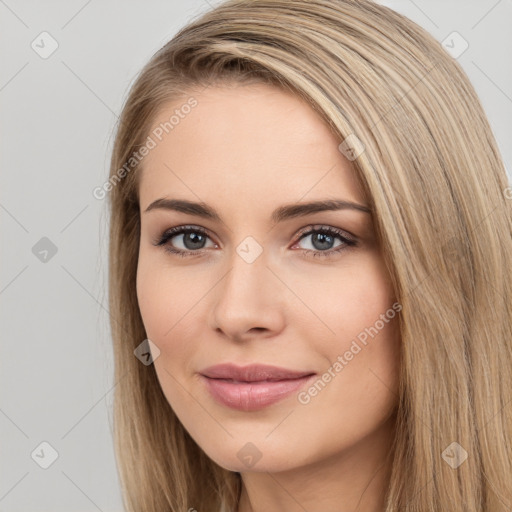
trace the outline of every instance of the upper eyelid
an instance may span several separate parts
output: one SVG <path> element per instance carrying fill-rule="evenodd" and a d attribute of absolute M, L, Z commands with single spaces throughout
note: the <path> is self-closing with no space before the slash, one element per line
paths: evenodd
<path fill-rule="evenodd" d="M 342 236 L 346 235 L 345 238 L 355 241 L 357 237 L 348 231 L 344 229 L 331 226 L 327 224 L 312 224 L 300 229 L 296 236 L 300 236 L 308 234 L 308 236 L 312 232 L 320 231 L 325 230 L 332 231 L 338 235 L 338 236 Z"/>

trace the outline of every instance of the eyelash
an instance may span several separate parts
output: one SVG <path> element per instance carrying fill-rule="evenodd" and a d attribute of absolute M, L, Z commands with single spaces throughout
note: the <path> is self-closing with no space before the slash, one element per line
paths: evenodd
<path fill-rule="evenodd" d="M 351 247 L 357 246 L 356 240 L 347 236 L 344 232 L 338 229 L 327 226 L 323 226 L 316 228 L 314 225 L 311 229 L 305 228 L 305 231 L 300 232 L 296 244 L 305 237 L 315 233 L 320 233 L 339 238 L 344 243 L 335 249 L 330 249 L 325 251 L 306 249 L 300 249 L 307 258 L 310 255 L 314 257 L 331 257 Z M 167 230 L 157 239 L 153 241 L 153 245 L 158 246 L 162 246 L 165 251 L 180 257 L 190 257 L 201 253 L 204 250 L 183 250 L 174 248 L 166 242 L 178 235 L 191 233 L 195 233 L 210 238 L 207 231 L 203 228 L 192 226 L 178 226 Z"/>

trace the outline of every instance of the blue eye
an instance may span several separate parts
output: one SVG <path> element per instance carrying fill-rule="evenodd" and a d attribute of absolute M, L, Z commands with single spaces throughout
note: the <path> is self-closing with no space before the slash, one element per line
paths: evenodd
<path fill-rule="evenodd" d="M 315 257 L 328 257 L 338 253 L 346 249 L 346 248 L 356 246 L 358 242 L 353 238 L 348 236 L 342 231 L 338 229 L 326 226 L 314 226 L 314 227 L 305 232 L 301 233 L 299 241 L 311 236 L 312 250 L 306 248 L 306 254 L 310 254 Z M 339 245 L 332 245 L 336 239 L 340 240 Z"/>
<path fill-rule="evenodd" d="M 155 245 L 159 246 L 163 246 L 166 251 L 183 257 L 193 255 L 204 248 L 204 243 L 207 238 L 209 238 L 205 230 L 202 228 L 191 226 L 178 226 L 165 231 Z M 182 237 L 181 242 L 185 247 L 185 249 L 176 248 L 169 243 L 172 239 Z"/>
<path fill-rule="evenodd" d="M 196 226 L 178 226 L 166 230 L 154 243 L 155 246 L 161 246 L 168 252 L 182 257 L 193 256 L 201 254 L 206 247 L 206 243 L 210 238 L 206 230 Z M 306 231 L 301 232 L 298 240 L 292 247 L 296 245 L 302 240 L 311 236 L 311 243 L 313 249 L 302 248 L 304 256 L 325 257 L 332 256 L 346 249 L 357 245 L 357 241 L 350 235 L 341 230 L 327 226 L 314 226 Z M 176 248 L 174 244 L 169 243 L 174 239 L 178 239 L 185 248 Z M 211 247 L 219 247 L 213 241 Z M 333 245 L 336 239 L 340 241 L 337 245 Z"/>

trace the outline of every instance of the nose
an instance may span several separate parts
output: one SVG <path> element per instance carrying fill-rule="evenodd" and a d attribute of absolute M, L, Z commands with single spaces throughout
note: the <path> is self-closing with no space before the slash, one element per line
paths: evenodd
<path fill-rule="evenodd" d="M 256 260 L 250 263 L 246 261 L 235 252 L 231 262 L 230 268 L 211 293 L 215 304 L 210 310 L 209 327 L 228 338 L 238 341 L 243 341 L 256 337 L 265 338 L 275 336 L 284 328 L 285 322 L 283 302 L 285 294 L 282 283 L 276 277 L 267 265 L 264 251 Z"/>

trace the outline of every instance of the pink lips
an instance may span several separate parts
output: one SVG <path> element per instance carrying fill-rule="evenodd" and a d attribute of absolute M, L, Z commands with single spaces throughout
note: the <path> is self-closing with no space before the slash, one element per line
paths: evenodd
<path fill-rule="evenodd" d="M 246 411 L 257 410 L 277 402 L 299 389 L 316 374 L 310 371 L 296 371 L 273 366 L 255 364 L 243 367 L 236 366 L 230 363 L 226 363 L 207 368 L 200 372 L 207 388 L 213 398 L 222 404 L 235 409 Z"/>

